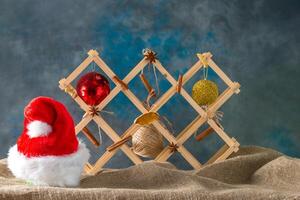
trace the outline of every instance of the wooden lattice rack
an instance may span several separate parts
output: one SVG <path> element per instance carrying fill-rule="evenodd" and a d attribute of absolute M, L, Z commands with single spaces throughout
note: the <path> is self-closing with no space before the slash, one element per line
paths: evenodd
<path fill-rule="evenodd" d="M 154 121 L 152 124 L 163 135 L 170 145 L 165 147 L 155 160 L 160 162 L 165 161 L 176 151 L 180 153 L 193 168 L 200 169 L 203 165 L 183 146 L 184 142 L 188 140 L 198 128 L 207 122 L 212 129 L 216 132 L 225 143 L 205 164 L 217 162 L 225 159 L 231 154 L 239 150 L 239 144 L 236 139 L 228 136 L 215 121 L 212 116 L 234 93 L 238 94 L 240 85 L 239 83 L 231 81 L 227 75 L 222 71 L 212 59 L 212 53 L 197 54 L 199 59 L 185 74 L 180 76 L 176 81 L 157 59 L 151 61 L 145 56 L 128 74 L 122 81 L 99 56 L 99 53 L 95 50 L 90 50 L 86 59 L 66 78 L 59 80 L 59 87 L 71 96 L 85 112 L 85 114 L 81 121 L 76 125 L 75 130 L 76 134 L 82 131 L 85 131 L 86 127 L 92 120 L 96 122 L 99 127 L 111 138 L 114 143 L 117 143 L 136 132 L 139 126 L 133 123 L 120 137 L 103 118 L 99 112 L 120 92 L 123 92 L 142 114 L 150 112 L 157 112 L 175 93 L 180 93 L 199 115 L 175 137 L 172 133 L 168 130 L 158 121 Z M 102 70 L 116 85 L 105 99 L 98 105 L 92 108 L 85 103 L 77 94 L 71 83 L 83 70 L 93 62 L 102 69 Z M 192 98 L 186 90 L 182 86 L 196 73 L 204 66 L 209 66 L 225 82 L 228 87 L 218 97 L 216 101 L 205 110 L 200 107 Z M 146 108 L 142 102 L 133 94 L 128 86 L 129 82 L 150 62 L 155 66 L 171 84 L 171 87 L 154 102 L 150 108 Z M 85 167 L 85 171 L 92 174 L 96 173 L 114 156 L 118 149 L 122 150 L 134 164 L 139 164 L 143 162 L 141 158 L 133 152 L 128 145 L 125 143 L 112 150 L 108 150 L 96 161 L 94 165 L 87 163 Z"/>

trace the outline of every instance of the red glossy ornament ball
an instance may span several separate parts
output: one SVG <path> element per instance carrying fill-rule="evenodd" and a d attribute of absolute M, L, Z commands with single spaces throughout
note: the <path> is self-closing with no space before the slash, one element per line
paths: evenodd
<path fill-rule="evenodd" d="M 77 84 L 76 89 L 78 96 L 82 98 L 83 101 L 87 104 L 92 106 L 94 105 L 98 105 L 110 92 L 110 88 L 108 80 L 102 75 L 98 73 L 95 72 L 91 72 L 86 74 L 80 78 Z"/>

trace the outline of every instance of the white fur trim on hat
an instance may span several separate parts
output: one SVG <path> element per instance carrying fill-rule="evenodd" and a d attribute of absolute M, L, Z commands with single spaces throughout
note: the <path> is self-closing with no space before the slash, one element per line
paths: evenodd
<path fill-rule="evenodd" d="M 37 120 L 30 122 L 27 126 L 28 132 L 27 130 L 27 135 L 31 138 L 39 137 L 41 136 L 45 136 L 49 134 L 52 130 L 52 127 L 48 124 L 44 122 Z"/>
<path fill-rule="evenodd" d="M 77 152 L 68 155 L 60 156 L 54 156 L 32 157 L 29 158 L 25 156 L 17 150 L 17 144 L 10 148 L 8 155 L 7 161 L 8 167 L 17 178 L 24 179 L 31 182 L 36 185 L 41 185 L 58 186 L 62 187 L 66 186 L 73 187 L 78 185 L 80 181 L 80 176 L 82 172 L 84 165 L 88 160 L 90 155 L 88 149 L 86 148 L 85 144 L 80 142 Z"/>

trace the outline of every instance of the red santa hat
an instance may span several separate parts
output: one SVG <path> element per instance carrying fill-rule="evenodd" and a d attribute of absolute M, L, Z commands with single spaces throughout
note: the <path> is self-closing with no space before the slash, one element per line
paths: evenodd
<path fill-rule="evenodd" d="M 37 97 L 30 102 L 24 109 L 24 126 L 22 134 L 18 139 L 16 145 L 9 150 L 8 159 L 8 166 L 14 175 L 18 178 L 24 179 L 40 185 L 65 186 L 76 186 L 79 182 L 80 175 L 84 165 L 87 161 L 89 157 L 89 152 L 83 143 L 78 140 L 75 134 L 74 122 L 71 116 L 63 104 L 49 97 Z"/>

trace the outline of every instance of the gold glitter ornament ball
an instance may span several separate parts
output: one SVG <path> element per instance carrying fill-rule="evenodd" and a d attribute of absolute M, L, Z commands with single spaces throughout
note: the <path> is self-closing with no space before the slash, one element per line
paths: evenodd
<path fill-rule="evenodd" d="M 194 84 L 192 90 L 192 98 L 195 100 L 197 104 L 201 106 L 206 105 L 208 105 L 214 102 L 217 98 L 219 94 L 217 85 L 213 82 L 209 80 L 200 80 Z"/>

